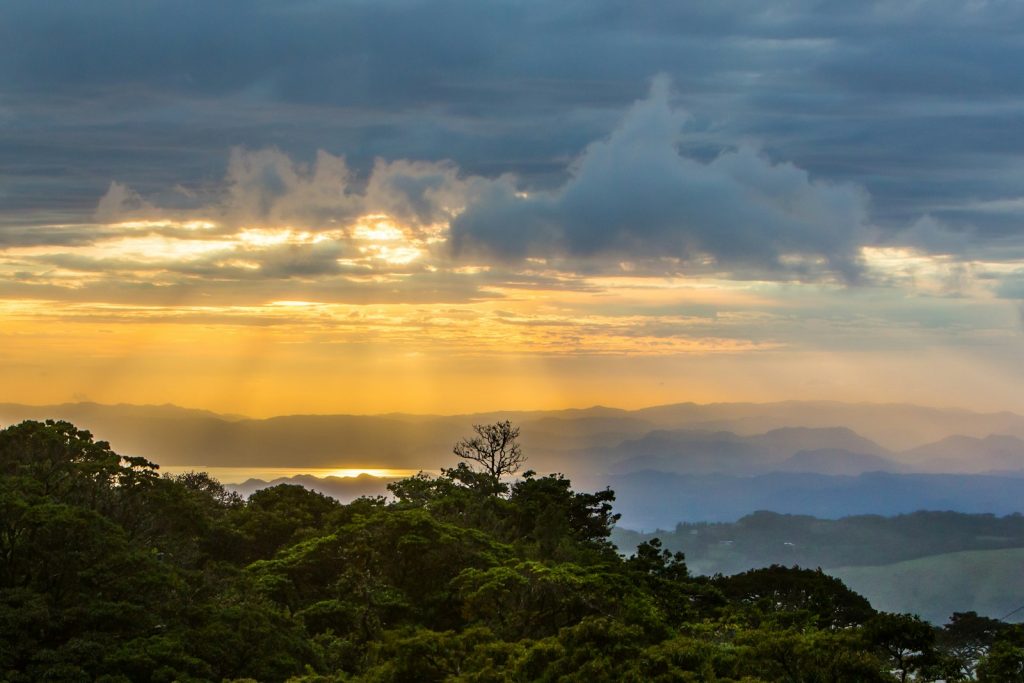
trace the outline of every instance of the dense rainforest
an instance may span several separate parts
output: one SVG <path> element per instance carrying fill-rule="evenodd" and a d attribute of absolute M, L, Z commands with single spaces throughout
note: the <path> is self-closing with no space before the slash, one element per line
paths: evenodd
<path fill-rule="evenodd" d="M 529 470 L 511 484 L 470 458 L 435 477 L 421 475 L 390 485 L 391 497 L 360 499 L 346 505 L 297 486 L 283 485 L 259 491 L 245 501 L 203 473 L 163 476 L 144 458 L 121 456 L 70 423 L 29 421 L 0 430 L 0 678 L 7 681 L 413 681 L 933 681 L 1024 681 L 1024 629 L 970 613 L 956 614 L 940 629 L 909 615 L 877 613 L 866 600 L 819 570 L 773 566 L 732 576 L 692 576 L 682 554 L 665 550 L 658 539 L 645 540 L 626 558 L 608 540 L 615 522 L 613 492 L 579 493 L 560 475 L 539 476 Z"/>

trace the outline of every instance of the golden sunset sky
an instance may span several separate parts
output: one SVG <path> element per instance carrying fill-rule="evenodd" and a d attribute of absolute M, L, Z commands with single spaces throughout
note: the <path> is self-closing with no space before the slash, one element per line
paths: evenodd
<path fill-rule="evenodd" d="M 832 399 L 1024 410 L 1022 149 L 1013 127 L 1022 122 L 1024 88 L 1011 79 L 987 93 L 966 74 L 911 59 L 913 53 L 870 32 L 870 23 L 900 26 L 916 51 L 938 50 L 916 16 L 865 14 L 865 23 L 837 24 L 809 9 L 774 18 L 738 11 L 729 27 L 715 21 L 696 33 L 667 6 L 580 38 L 573 53 L 555 39 L 601 18 L 480 9 L 451 15 L 445 38 L 425 38 L 417 11 L 377 16 L 373 7 L 321 2 L 322 16 L 284 8 L 186 9 L 185 37 L 154 45 L 145 38 L 175 19 L 157 6 L 115 19 L 112 2 L 58 12 L 24 3 L 10 20 L 0 82 L 0 401 L 39 404 L 79 401 L 174 404 L 253 416 L 297 413 L 462 412 L 603 405 L 630 408 L 673 402 Z M 850 75 L 876 72 L 850 46 L 876 50 L 916 92 Z M 1019 47 L 993 39 L 988 65 L 999 79 Z M 994 8 L 963 24 L 967 32 L 1001 24 Z M 939 86 L 951 77 L 979 90 L 968 99 Z M 242 38 L 204 42 L 238 19 Z M 352 21 L 379 39 L 345 43 Z M 267 38 L 265 46 L 241 40 L 249 30 Z M 527 49 L 542 39 L 549 52 Z"/>

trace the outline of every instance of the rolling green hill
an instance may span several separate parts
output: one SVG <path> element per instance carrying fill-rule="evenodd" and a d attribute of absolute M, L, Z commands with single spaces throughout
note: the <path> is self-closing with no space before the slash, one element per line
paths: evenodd
<path fill-rule="evenodd" d="M 952 612 L 975 611 L 979 614 L 999 619 L 1024 604 L 1024 548 L 956 552 L 878 566 L 841 567 L 827 570 L 828 574 L 838 578 L 855 591 L 867 597 L 875 608 L 883 611 L 915 613 L 927 620 L 939 624 L 944 623 Z M 1023 612 L 1007 620 L 1020 622 Z"/>

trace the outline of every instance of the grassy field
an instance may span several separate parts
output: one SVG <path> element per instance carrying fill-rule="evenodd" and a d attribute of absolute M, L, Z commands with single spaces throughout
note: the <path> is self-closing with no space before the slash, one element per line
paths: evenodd
<path fill-rule="evenodd" d="M 944 624 L 952 612 L 974 611 L 985 616 L 1001 618 L 1024 604 L 1024 548 L 958 552 L 932 556 L 881 566 L 845 567 L 827 569 L 828 573 L 841 579 L 851 588 L 868 598 L 875 608 L 888 611 L 915 613 L 936 624 Z M 1007 620 L 1015 622 L 1024 621 L 1024 609 Z"/>

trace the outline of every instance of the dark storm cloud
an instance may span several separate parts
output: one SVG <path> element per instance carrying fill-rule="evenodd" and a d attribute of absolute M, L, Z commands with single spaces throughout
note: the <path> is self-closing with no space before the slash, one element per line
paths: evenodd
<path fill-rule="evenodd" d="M 972 244 L 1018 236 L 1021 213 L 996 215 L 956 207 L 1024 196 L 1024 46 L 1018 38 L 1024 19 L 1020 3 L 935 0 L 911 3 L 789 2 L 551 2 L 363 1 L 242 2 L 94 0 L 90 2 L 15 0 L 5 3 L 0 29 L 0 225 L 89 214 L 112 179 L 126 183 L 162 207 L 174 185 L 201 194 L 223 178 L 224 159 L 229 147 L 278 148 L 295 158 L 311 158 L 318 148 L 343 155 L 366 178 L 376 159 L 452 160 L 463 173 L 494 178 L 511 171 L 525 190 L 552 190 L 566 184 L 566 163 L 610 131 L 626 106 L 642 96 L 653 73 L 666 73 L 676 85 L 676 103 L 691 114 L 681 152 L 706 164 L 750 139 L 772 163 L 791 162 L 817 180 L 860 185 L 872 196 L 871 220 L 894 236 L 928 213 Z M 812 234 L 813 251 L 847 262 L 845 241 Z M 600 243 L 608 234 L 578 235 L 570 227 L 564 237 L 577 248 Z M 547 217 L 534 213 L 531 230 L 544 231 Z"/>

